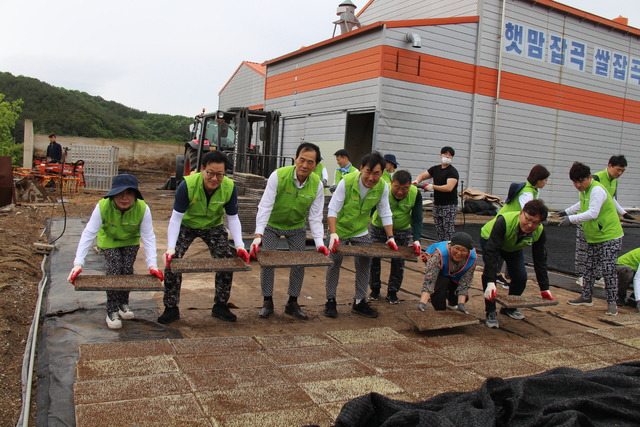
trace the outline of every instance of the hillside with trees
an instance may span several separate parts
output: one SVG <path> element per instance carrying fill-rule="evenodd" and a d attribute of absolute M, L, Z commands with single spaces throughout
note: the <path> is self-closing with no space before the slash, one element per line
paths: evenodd
<path fill-rule="evenodd" d="M 10 102 L 22 99 L 22 109 L 12 133 L 16 143 L 23 143 L 23 129 L 22 124 L 26 118 L 32 119 L 35 133 L 46 134 L 52 132 L 61 135 L 113 139 L 184 142 L 188 137 L 188 128 L 193 119 L 188 117 L 149 113 L 130 108 L 113 101 L 108 101 L 98 96 L 92 96 L 84 92 L 56 87 L 34 78 L 13 75 L 7 72 L 0 72 L 0 94 L 5 94 L 5 101 Z"/>

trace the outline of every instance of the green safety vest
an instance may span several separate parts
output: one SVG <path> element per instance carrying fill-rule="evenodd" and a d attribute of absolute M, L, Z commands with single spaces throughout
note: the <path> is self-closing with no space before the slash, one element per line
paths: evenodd
<path fill-rule="evenodd" d="M 350 173 L 358 171 L 359 170 L 352 165 L 351 165 L 349 169 L 349 172 L 343 175 L 342 171 L 338 169 L 336 169 L 335 174 L 335 180 L 334 184 L 336 185 L 342 180 L 344 175 L 350 174 Z"/>
<path fill-rule="evenodd" d="M 347 239 L 367 231 L 367 228 L 370 221 L 370 213 L 373 207 L 376 206 L 381 199 L 386 183 L 380 180 L 374 187 L 369 189 L 367 194 L 364 200 L 361 199 L 359 184 L 361 176 L 361 172 L 349 173 L 344 177 L 345 185 L 345 197 L 343 206 L 337 216 L 337 234 L 342 239 Z"/>
<path fill-rule="evenodd" d="M 282 230 L 289 230 L 304 227 L 309 209 L 317 195 L 320 178 L 314 173 L 310 174 L 306 180 L 302 188 L 297 188 L 294 178 L 295 170 L 295 166 L 288 166 L 277 169 L 278 183 L 277 192 L 271 214 L 267 224 L 273 227 Z"/>
<path fill-rule="evenodd" d="M 97 234 L 97 244 L 100 249 L 108 249 L 138 245 L 140 242 L 140 228 L 146 209 L 146 204 L 142 199 L 137 199 L 129 209 L 123 212 L 118 209 L 112 198 L 103 198 L 98 203 L 102 220 L 102 225 Z"/>
<path fill-rule="evenodd" d="M 392 175 L 385 169 L 383 172 L 381 179 L 385 181 L 385 182 L 390 184 L 392 180 Z"/>
<path fill-rule="evenodd" d="M 611 179 L 608 174 L 607 169 L 593 174 L 594 178 L 603 186 L 612 197 L 616 197 L 617 187 L 617 179 Z"/>
<path fill-rule="evenodd" d="M 638 268 L 640 264 L 640 247 L 626 253 L 618 258 L 617 263 L 619 265 L 624 265 L 629 267 L 637 272 Z"/>
<path fill-rule="evenodd" d="M 389 202 L 392 214 L 393 228 L 395 230 L 405 230 L 411 228 L 412 224 L 412 212 L 418 192 L 418 187 L 411 185 L 408 193 L 406 197 L 398 201 L 393 195 L 389 187 Z M 377 210 L 374 213 L 372 220 L 373 225 L 379 227 L 383 227 L 382 221 Z"/>
<path fill-rule="evenodd" d="M 612 196 L 606 191 L 607 198 L 600 210 L 598 217 L 592 220 L 586 221 L 582 223 L 582 227 L 585 239 L 589 243 L 598 243 L 618 238 L 624 235 Z M 605 188 L 601 183 L 593 179 L 589 188 L 583 192 L 580 192 L 580 213 L 586 212 L 589 208 L 590 193 L 594 187 L 599 186 Z"/>
<path fill-rule="evenodd" d="M 220 185 L 212 195 L 207 204 L 207 196 L 204 188 L 202 172 L 189 175 L 184 178 L 188 189 L 189 205 L 182 220 L 182 224 L 190 228 L 202 230 L 221 225 L 223 221 L 224 206 L 230 199 L 233 193 L 234 183 L 231 179 L 225 176 Z"/>
<path fill-rule="evenodd" d="M 325 168 L 325 166 L 320 163 L 319 162 L 313 172 L 315 174 L 322 180 L 322 172 Z"/>
<path fill-rule="evenodd" d="M 541 225 L 530 235 L 517 242 L 517 238 L 519 227 L 519 217 L 520 211 L 516 212 L 509 212 L 497 215 L 490 221 L 481 228 L 481 237 L 486 240 L 488 240 L 496 220 L 498 216 L 503 216 L 506 223 L 506 232 L 501 250 L 508 252 L 514 252 L 531 245 L 539 239 L 543 229 L 543 225 Z"/>
<path fill-rule="evenodd" d="M 506 204 L 498 211 L 498 215 L 503 214 L 509 212 L 521 212 L 521 207 L 519 201 L 519 196 L 524 193 L 528 192 L 533 194 L 533 199 L 537 199 L 538 197 L 539 190 L 532 185 L 528 182 L 526 182 L 525 186 L 517 193 L 515 197 Z"/>

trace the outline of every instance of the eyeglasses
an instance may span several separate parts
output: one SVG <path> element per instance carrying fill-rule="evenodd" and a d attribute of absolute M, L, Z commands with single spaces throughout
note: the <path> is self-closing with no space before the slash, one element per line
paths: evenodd
<path fill-rule="evenodd" d="M 542 221 L 535 221 L 528 216 L 525 212 L 522 212 L 524 219 L 525 224 L 530 225 L 537 226 L 541 225 Z"/>
<path fill-rule="evenodd" d="M 208 178 L 213 179 L 214 177 L 218 179 L 218 180 L 222 180 L 224 178 L 225 174 L 224 172 L 219 172 L 217 173 L 213 171 L 208 170 L 204 170 L 205 173 Z"/>

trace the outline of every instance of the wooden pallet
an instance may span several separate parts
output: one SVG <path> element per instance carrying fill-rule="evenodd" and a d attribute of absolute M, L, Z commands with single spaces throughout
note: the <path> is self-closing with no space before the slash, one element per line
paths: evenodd
<path fill-rule="evenodd" d="M 227 272 L 240 271 L 246 271 L 251 270 L 250 265 L 246 263 L 236 256 L 231 258 L 211 258 L 193 259 L 185 258 L 172 260 L 170 264 L 170 270 L 174 273 L 189 273 L 212 272 L 216 272 L 223 271 Z"/>
<path fill-rule="evenodd" d="M 164 287 L 161 281 L 154 275 L 139 275 L 79 275 L 75 280 L 75 291 L 164 291 Z"/>
<path fill-rule="evenodd" d="M 419 261 L 412 246 L 400 246 L 398 252 L 394 251 L 387 246 L 386 243 L 373 243 L 370 245 L 357 246 L 349 245 L 340 245 L 336 250 L 344 256 L 365 256 L 375 258 L 380 258 L 403 259 L 406 261 L 415 262 Z"/>
<path fill-rule="evenodd" d="M 299 267 L 311 267 L 328 266 L 333 264 L 332 260 L 324 255 L 316 251 L 305 251 L 301 252 L 291 251 L 279 251 L 259 251 L 257 255 L 258 262 L 260 263 L 261 267 L 282 268 Z"/>
<path fill-rule="evenodd" d="M 496 302 L 506 308 L 527 308 L 543 306 L 551 306 L 559 304 L 557 301 L 552 301 L 548 300 L 538 297 L 522 296 L 508 295 L 500 295 L 496 297 Z"/>
<path fill-rule="evenodd" d="M 468 314 L 457 311 L 436 311 L 430 308 L 426 311 L 422 312 L 417 310 L 408 312 L 406 314 L 408 318 L 412 321 L 419 331 L 423 331 L 445 329 L 463 326 L 473 325 L 479 323 L 478 319 Z"/>

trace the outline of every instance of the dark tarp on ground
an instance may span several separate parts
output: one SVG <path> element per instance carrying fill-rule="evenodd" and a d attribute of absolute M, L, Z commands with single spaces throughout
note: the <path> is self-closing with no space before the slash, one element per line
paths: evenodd
<path fill-rule="evenodd" d="M 80 344 L 126 341 L 134 341 L 181 337 L 177 330 L 157 323 L 158 307 L 147 292 L 132 292 L 130 298 L 137 319 L 128 321 L 121 330 L 109 330 L 106 325 L 106 292 L 77 292 L 66 279 L 72 267 L 79 238 L 88 220 L 84 218 L 68 218 L 65 225 L 62 218 L 54 218 L 48 222 L 50 241 L 59 236 L 64 228 L 64 234 L 55 244 L 55 248 L 51 253 L 46 267 L 48 279 L 42 314 L 42 325 L 37 344 L 36 426 L 75 426 L 75 412 L 73 386 L 75 379 L 75 364 L 78 359 L 78 348 Z M 104 257 L 90 249 L 83 270 L 83 274 L 104 274 Z M 142 248 L 137 257 L 145 256 Z"/>
<path fill-rule="evenodd" d="M 376 393 L 366 394 L 344 404 L 334 426 L 457 426 L 599 426 L 637 426 L 640 420 L 640 362 L 631 362 L 585 372 L 570 368 L 558 368 L 533 376 L 508 379 L 488 378 L 479 389 L 469 392 L 452 392 L 441 394 L 423 402 L 408 402 L 393 400 Z"/>

